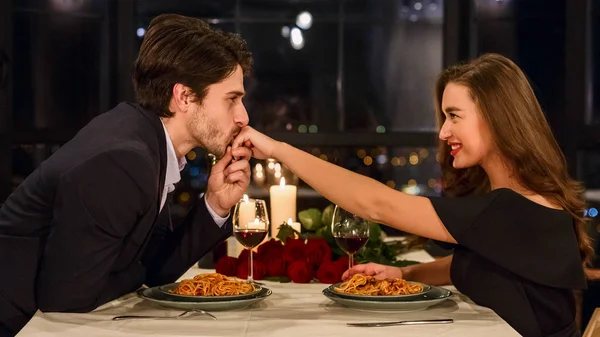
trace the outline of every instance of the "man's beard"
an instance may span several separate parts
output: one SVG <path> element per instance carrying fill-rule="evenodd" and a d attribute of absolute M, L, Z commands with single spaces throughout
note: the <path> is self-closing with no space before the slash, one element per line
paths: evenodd
<path fill-rule="evenodd" d="M 205 149 L 209 153 L 213 154 L 217 159 L 221 159 L 226 153 L 227 147 L 231 145 L 235 136 L 242 130 L 236 124 L 231 131 L 227 132 L 227 138 L 225 137 L 225 133 L 221 130 L 219 130 L 211 120 L 199 114 L 192 122 L 190 127 L 193 131 L 193 135 L 196 141 L 197 145 Z"/>

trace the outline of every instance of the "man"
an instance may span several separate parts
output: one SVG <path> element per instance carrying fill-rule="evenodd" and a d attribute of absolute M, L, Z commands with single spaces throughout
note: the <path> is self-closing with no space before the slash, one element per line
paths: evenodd
<path fill-rule="evenodd" d="M 133 81 L 139 104 L 123 103 L 93 120 L 25 180 L 0 209 L 0 334 L 11 335 L 19 331 L 37 310 L 50 311 L 88 312 L 145 284 L 151 286 L 173 282 L 216 245 L 231 235 L 232 227 L 228 217 L 230 209 L 242 196 L 250 180 L 249 151 L 246 147 L 232 151 L 229 145 L 241 128 L 248 124 L 248 116 L 241 100 L 244 94 L 243 78 L 251 66 L 251 56 L 244 41 L 236 35 L 214 30 L 200 20 L 176 15 L 161 15 L 151 22 L 134 67 Z M 204 198 L 193 207 L 182 224 L 171 224 L 167 196 L 180 179 L 180 170 L 185 164 L 185 154 L 198 145 L 221 159 L 212 168 Z"/>

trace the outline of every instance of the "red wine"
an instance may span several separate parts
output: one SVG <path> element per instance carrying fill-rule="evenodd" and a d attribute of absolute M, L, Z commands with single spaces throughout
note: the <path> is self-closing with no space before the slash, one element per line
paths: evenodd
<path fill-rule="evenodd" d="M 242 230 L 234 231 L 234 235 L 240 244 L 247 248 L 252 248 L 257 246 L 263 241 L 267 234 L 267 230 L 263 229 L 250 229 L 246 230 Z"/>
<path fill-rule="evenodd" d="M 354 254 L 364 246 L 368 240 L 368 237 L 348 236 L 350 237 L 335 237 L 335 241 L 340 248 L 349 254 Z"/>

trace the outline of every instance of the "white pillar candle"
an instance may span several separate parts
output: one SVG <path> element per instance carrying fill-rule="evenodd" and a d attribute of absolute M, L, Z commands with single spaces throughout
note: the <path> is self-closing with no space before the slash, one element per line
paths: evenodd
<path fill-rule="evenodd" d="M 254 222 L 256 215 L 256 203 L 245 194 L 244 194 L 242 202 L 240 202 L 238 212 L 238 221 L 240 229 L 247 229 L 248 224 Z"/>
<path fill-rule="evenodd" d="M 301 224 L 298 222 L 293 222 L 291 218 L 288 218 L 287 224 L 293 228 L 295 230 L 300 233 L 301 233 Z"/>
<path fill-rule="evenodd" d="M 285 178 L 282 177 L 279 185 L 270 186 L 270 197 L 271 219 L 271 237 L 276 238 L 279 231 L 279 227 L 281 224 L 289 219 L 296 220 L 296 201 L 297 187 L 293 185 L 285 185 Z"/>
<path fill-rule="evenodd" d="M 237 240 L 234 236 L 232 236 L 227 239 L 227 244 L 228 256 L 236 258 L 240 255 L 241 251 L 244 249 L 243 247 Z"/>
<path fill-rule="evenodd" d="M 267 227 L 265 223 L 260 221 L 258 218 L 255 218 L 254 221 L 248 223 L 247 225 L 247 229 L 254 229 L 258 230 L 263 229 L 267 230 Z"/>

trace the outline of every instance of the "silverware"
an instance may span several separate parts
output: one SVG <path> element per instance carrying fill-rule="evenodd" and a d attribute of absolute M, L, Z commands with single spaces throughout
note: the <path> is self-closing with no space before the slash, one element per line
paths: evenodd
<path fill-rule="evenodd" d="M 176 316 L 162 316 L 140 315 L 132 315 L 116 316 L 111 319 L 116 321 L 130 319 L 177 319 L 187 317 L 195 313 L 204 314 L 214 319 L 212 320 L 217 320 L 217 317 L 203 310 L 197 309 L 189 310 L 182 313 Z"/>
<path fill-rule="evenodd" d="M 406 320 L 402 321 L 382 322 L 358 323 L 347 323 L 347 326 L 360 327 L 380 327 L 400 325 L 410 325 L 433 324 L 444 324 L 453 323 L 453 319 L 432 319 L 430 320 Z"/>

